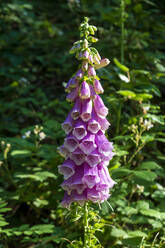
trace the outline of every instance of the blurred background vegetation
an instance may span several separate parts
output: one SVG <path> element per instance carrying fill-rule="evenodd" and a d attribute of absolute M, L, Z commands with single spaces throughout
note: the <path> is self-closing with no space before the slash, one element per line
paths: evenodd
<path fill-rule="evenodd" d="M 58 248 L 71 247 L 71 241 L 75 239 L 81 239 L 82 227 L 78 221 L 71 225 L 69 218 L 66 218 L 67 210 L 60 208 L 60 202 L 63 196 L 63 192 L 59 186 L 63 178 L 57 173 L 57 165 L 61 164 L 63 160 L 57 153 L 57 147 L 63 143 L 64 135 L 60 125 L 65 118 L 70 108 L 69 104 L 65 100 L 64 86 L 78 66 L 76 60 L 68 52 L 74 42 L 79 39 L 79 25 L 85 15 L 90 18 L 90 23 L 98 27 L 97 36 L 100 40 L 95 46 L 103 57 L 111 59 L 111 64 L 105 69 L 97 70 L 105 91 L 103 98 L 110 111 L 108 119 L 112 123 L 108 133 L 109 139 L 114 142 L 116 155 L 111 162 L 109 168 L 112 177 L 117 183 L 111 193 L 110 203 L 114 209 L 114 213 L 105 202 L 98 211 L 103 224 L 102 233 L 98 233 L 98 237 L 104 248 L 133 248 L 140 247 L 161 248 L 165 247 L 165 146 L 164 120 L 165 100 L 165 43 L 164 39 L 165 27 L 165 8 L 164 1 L 148 0 L 62 0 L 34 0 L 1 0 L 0 6 L 0 142 L 0 248 Z"/>

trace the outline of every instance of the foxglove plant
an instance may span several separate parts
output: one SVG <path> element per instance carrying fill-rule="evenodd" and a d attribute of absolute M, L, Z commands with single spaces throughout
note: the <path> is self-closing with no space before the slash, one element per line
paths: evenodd
<path fill-rule="evenodd" d="M 102 59 L 96 49 L 90 46 L 92 42 L 97 42 L 96 38 L 92 36 L 96 32 L 96 27 L 88 24 L 88 20 L 86 17 L 84 21 L 80 26 L 80 35 L 82 39 L 74 44 L 69 53 L 75 53 L 77 58 L 81 63 L 78 70 L 68 82 L 66 86 L 67 100 L 73 103 L 73 107 L 68 116 L 62 125 L 62 127 L 66 134 L 63 146 L 59 147 L 59 152 L 65 159 L 64 163 L 58 166 L 58 172 L 64 176 L 64 180 L 61 186 L 65 192 L 64 198 L 62 202 L 63 207 L 69 207 L 73 201 L 83 205 L 86 201 L 98 202 L 102 202 L 108 199 L 110 195 L 109 191 L 115 183 L 111 178 L 107 167 L 114 154 L 112 142 L 109 142 L 105 135 L 105 131 L 108 129 L 110 124 L 106 118 L 108 114 L 108 109 L 99 95 L 103 93 L 104 91 L 95 70 L 110 64 L 108 59 Z"/>

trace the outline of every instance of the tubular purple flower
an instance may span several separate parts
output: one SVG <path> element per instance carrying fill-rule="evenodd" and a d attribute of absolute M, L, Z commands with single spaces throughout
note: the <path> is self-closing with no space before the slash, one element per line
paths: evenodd
<path fill-rule="evenodd" d="M 71 112 L 71 117 L 75 120 L 77 120 L 79 117 L 81 113 L 81 102 L 79 98 L 77 98 L 74 106 Z"/>
<path fill-rule="evenodd" d="M 76 81 L 75 77 L 74 77 L 70 79 L 67 84 L 66 89 L 66 90 L 64 91 L 69 92 L 74 88 L 77 86 L 77 79 Z"/>
<path fill-rule="evenodd" d="M 78 148 L 79 144 L 78 140 L 72 135 L 70 135 L 66 137 L 64 142 L 64 146 L 69 152 L 73 152 L 74 151 Z"/>
<path fill-rule="evenodd" d="M 101 158 L 99 152 L 96 150 L 98 149 L 95 150 L 87 156 L 86 161 L 91 167 L 93 167 L 99 164 L 101 160 Z"/>
<path fill-rule="evenodd" d="M 91 97 L 89 98 L 94 99 L 96 95 L 96 93 L 92 85 L 89 85 L 90 89 L 90 95 Z"/>
<path fill-rule="evenodd" d="M 106 108 L 100 96 L 98 95 L 97 94 L 94 100 L 94 107 L 97 114 L 100 118 L 105 118 L 107 116 L 108 112 L 107 106 Z"/>
<path fill-rule="evenodd" d="M 72 90 L 70 93 L 69 92 L 66 99 L 68 100 L 66 101 L 72 102 L 77 98 L 78 94 L 78 88 L 75 88 L 73 89 Z"/>
<path fill-rule="evenodd" d="M 96 93 L 98 94 L 102 94 L 104 91 L 101 84 L 99 80 L 95 79 L 94 82 L 94 88 Z"/>
<path fill-rule="evenodd" d="M 102 130 L 105 131 L 109 128 L 110 124 L 106 118 L 102 118 L 98 117 L 97 119 L 99 124 L 100 124 Z"/>
<path fill-rule="evenodd" d="M 64 130 L 66 134 L 68 134 L 72 131 L 73 127 L 73 118 L 72 120 L 71 115 L 70 112 L 67 118 L 62 124 L 63 125 L 61 125 L 63 130 Z"/>
<path fill-rule="evenodd" d="M 101 127 L 98 121 L 97 120 L 97 116 L 93 108 L 92 112 L 92 116 L 89 122 L 88 123 L 88 130 L 92 133 L 96 134 L 101 128 Z"/>
<path fill-rule="evenodd" d="M 95 135 L 91 134 L 88 134 L 82 141 L 79 146 L 82 151 L 86 154 L 90 154 L 92 152 L 96 149 L 95 139 Z"/>
<path fill-rule="evenodd" d="M 88 122 L 91 118 L 92 108 L 92 100 L 88 99 L 87 100 L 83 100 L 82 103 L 82 110 L 81 117 L 84 122 Z"/>
<path fill-rule="evenodd" d="M 68 192 L 68 194 L 70 194 L 72 190 L 76 190 L 78 194 L 82 194 L 82 193 L 86 187 L 85 184 L 82 183 L 82 180 L 84 173 L 83 167 L 78 167 L 75 172 L 73 176 L 66 180 L 64 180 L 64 181 L 61 185 L 62 188 Z"/>
<path fill-rule="evenodd" d="M 86 127 L 86 125 L 83 121 L 79 120 L 78 120 L 75 125 L 75 126 L 73 130 L 73 135 L 79 140 L 83 139 L 87 134 Z"/>
<path fill-rule="evenodd" d="M 83 77 L 83 73 L 82 69 L 79 69 L 76 74 L 75 76 L 77 79 L 81 79 Z"/>
<path fill-rule="evenodd" d="M 70 158 L 75 162 L 75 164 L 79 166 L 80 165 L 85 162 L 86 156 L 83 152 L 83 151 L 78 148 L 74 151 L 74 152 L 70 154 Z"/>
<path fill-rule="evenodd" d="M 99 131 L 96 137 L 96 144 L 98 148 L 98 151 L 102 154 L 106 156 L 110 156 L 109 155 L 112 151 L 113 150 L 113 146 L 111 142 L 108 141 L 104 134 L 100 131 Z"/>
<path fill-rule="evenodd" d="M 66 147 L 65 148 L 63 144 L 62 146 L 58 147 L 58 151 L 61 156 L 65 158 L 67 158 L 69 153 L 69 152 Z"/>
<path fill-rule="evenodd" d="M 88 71 L 88 76 L 90 76 L 95 77 L 96 76 L 96 72 L 93 66 L 89 66 Z"/>
<path fill-rule="evenodd" d="M 75 164 L 71 159 L 67 159 L 63 164 L 58 166 L 58 172 L 64 176 L 64 179 L 67 179 L 71 177 L 75 172 Z"/>
<path fill-rule="evenodd" d="M 85 81 L 83 81 L 81 85 L 80 91 L 79 95 L 80 94 L 81 99 L 86 99 L 90 98 L 90 89 L 88 83 Z"/>
<path fill-rule="evenodd" d="M 90 167 L 86 162 L 84 165 L 84 174 L 82 180 L 82 181 L 86 186 L 87 184 L 87 187 L 91 189 L 92 188 L 97 184 L 99 183 L 100 179 L 99 175 L 98 174 L 98 170 L 97 166 L 93 167 Z"/>

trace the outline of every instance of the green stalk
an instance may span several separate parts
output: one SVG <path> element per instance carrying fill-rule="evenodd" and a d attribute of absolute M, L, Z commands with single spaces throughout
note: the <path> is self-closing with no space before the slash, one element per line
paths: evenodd
<path fill-rule="evenodd" d="M 88 205 L 86 202 L 84 205 L 84 248 L 87 247 L 88 243 Z"/>
<path fill-rule="evenodd" d="M 124 21 L 125 7 L 125 0 L 121 0 L 121 62 L 123 65 L 124 61 Z"/>
<path fill-rule="evenodd" d="M 125 0 L 121 0 L 121 42 L 120 51 L 121 63 L 124 64 L 124 22 L 125 6 Z M 116 134 L 119 134 L 120 123 L 121 115 L 122 107 L 123 103 L 121 102 L 120 101 L 119 106 L 117 114 L 116 132 Z M 120 89 L 118 90 L 121 90 L 122 84 L 120 84 Z"/>

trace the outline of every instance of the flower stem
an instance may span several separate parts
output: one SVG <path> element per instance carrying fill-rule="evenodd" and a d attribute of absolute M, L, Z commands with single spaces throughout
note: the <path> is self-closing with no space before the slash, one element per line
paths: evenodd
<path fill-rule="evenodd" d="M 87 247 L 88 243 L 88 203 L 85 203 L 84 206 L 84 248 Z"/>
<path fill-rule="evenodd" d="M 121 39 L 120 54 L 121 63 L 123 64 L 124 62 L 124 22 L 125 6 L 125 0 L 121 0 Z M 120 100 L 117 116 L 116 132 L 116 134 L 119 134 L 119 130 L 120 124 L 121 115 L 122 107 L 123 104 Z M 120 89 L 118 90 L 121 90 L 122 84 L 121 82 L 120 84 Z"/>

